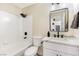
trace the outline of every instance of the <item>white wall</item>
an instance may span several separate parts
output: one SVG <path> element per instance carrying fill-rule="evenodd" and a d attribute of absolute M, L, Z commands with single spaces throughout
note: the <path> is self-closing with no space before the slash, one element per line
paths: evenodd
<path fill-rule="evenodd" d="M 18 53 L 19 52 L 20 52 L 25 49 L 29 46 L 32 45 L 32 39 L 28 39 L 24 40 L 23 24 L 23 20 L 28 20 L 26 19 L 21 19 L 21 16 L 19 15 L 21 11 L 21 9 L 11 4 L 0 4 L 0 55 L 14 55 Z"/>
<path fill-rule="evenodd" d="M 32 22 L 33 20 L 33 26 L 32 24 L 33 31 L 32 29 L 33 33 L 34 36 L 40 35 L 38 36 L 46 36 L 46 34 L 49 29 L 49 10 L 51 9 L 51 5 L 48 3 L 42 3 L 44 4 L 40 3 L 42 4 L 38 4 L 28 7 L 29 8 L 24 8 L 23 11 L 24 12 L 27 14 L 31 14 L 33 19 Z M 75 31 L 74 30 L 70 28 L 74 15 L 76 14 L 79 9 L 78 6 L 79 4 L 73 5 L 75 4 L 69 3 L 65 4 L 66 5 L 60 4 L 62 5 L 55 7 L 58 8 L 62 8 L 66 7 L 69 8 L 69 31 L 65 33 L 64 34 L 68 36 L 72 36 L 73 35 Z"/>
<path fill-rule="evenodd" d="M 72 22 L 74 18 L 74 15 L 77 14 L 77 13 L 79 10 L 78 6 L 79 8 L 79 4 L 67 3 L 61 3 L 61 4 L 57 6 L 56 4 L 54 7 L 53 6 L 51 10 L 59 9 L 64 8 L 68 8 L 69 10 L 69 20 L 68 18 L 69 24 L 69 31 L 64 33 L 60 33 L 63 34 L 65 34 L 67 36 L 75 36 L 73 35 L 77 32 L 76 31 L 78 32 L 78 29 L 72 29 L 71 26 Z"/>
<path fill-rule="evenodd" d="M 12 13 L 16 15 L 18 15 L 20 13 L 21 9 L 18 7 L 16 7 L 16 6 L 9 3 L 0 3 L 0 11 L 8 11 L 6 12 Z"/>
<path fill-rule="evenodd" d="M 51 11 L 64 8 L 68 8 L 69 12 L 69 20 L 68 18 L 69 26 L 69 31 L 67 32 L 62 32 L 59 34 L 65 34 L 67 36 L 73 36 L 74 31 L 72 31 L 74 30 L 70 28 L 72 23 L 72 21 L 74 17 L 74 16 L 76 13 L 76 11 L 74 7 L 74 4 L 70 3 L 62 3 L 59 5 L 54 5 L 50 6 L 50 9 Z M 52 8 L 51 9 L 51 7 L 52 7 Z"/>
<path fill-rule="evenodd" d="M 36 4 L 27 8 L 24 8 L 23 11 L 25 13 L 28 15 L 31 14 L 32 16 L 32 27 L 33 31 L 32 29 L 33 35 L 34 36 L 46 36 L 46 33 L 49 29 L 49 24 L 48 26 L 49 22 L 49 10 L 48 12 L 49 7 L 48 6 L 50 5 L 46 4 Z"/>

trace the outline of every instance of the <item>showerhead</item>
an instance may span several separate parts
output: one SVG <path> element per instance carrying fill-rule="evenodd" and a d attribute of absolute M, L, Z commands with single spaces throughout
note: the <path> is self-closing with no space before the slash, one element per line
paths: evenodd
<path fill-rule="evenodd" d="M 28 15 L 21 13 L 19 14 L 24 18 Z"/>

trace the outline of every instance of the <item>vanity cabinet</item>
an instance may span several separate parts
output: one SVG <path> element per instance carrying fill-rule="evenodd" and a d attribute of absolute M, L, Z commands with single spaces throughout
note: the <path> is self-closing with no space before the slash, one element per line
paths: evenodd
<path fill-rule="evenodd" d="M 46 40 L 43 41 L 43 55 L 46 56 L 78 56 L 79 54 L 79 46 L 77 45 L 78 46 L 74 45 L 71 45 L 67 43 L 65 43 L 65 42 L 60 40 L 48 39 L 48 41 L 45 37 Z M 68 40 L 67 39 L 67 41 L 68 41 Z M 60 41 L 61 41 L 61 42 L 60 43 Z M 71 41 L 71 43 L 72 43 L 72 42 Z"/>

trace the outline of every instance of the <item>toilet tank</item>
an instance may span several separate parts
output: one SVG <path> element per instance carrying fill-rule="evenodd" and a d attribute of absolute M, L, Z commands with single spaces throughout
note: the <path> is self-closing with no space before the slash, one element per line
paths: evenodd
<path fill-rule="evenodd" d="M 36 46 L 41 46 L 42 38 L 44 37 L 40 36 L 33 36 L 33 45 Z"/>

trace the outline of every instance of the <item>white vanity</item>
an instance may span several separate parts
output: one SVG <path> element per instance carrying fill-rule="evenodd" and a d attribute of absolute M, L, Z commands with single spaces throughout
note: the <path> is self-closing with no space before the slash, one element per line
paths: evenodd
<path fill-rule="evenodd" d="M 49 37 L 45 37 L 43 40 L 43 55 L 46 56 L 78 56 L 79 54 L 79 39 L 75 38 L 76 37 L 71 37 L 57 38 Z"/>

